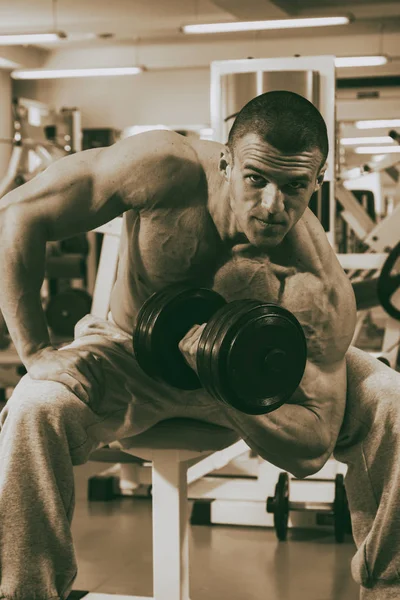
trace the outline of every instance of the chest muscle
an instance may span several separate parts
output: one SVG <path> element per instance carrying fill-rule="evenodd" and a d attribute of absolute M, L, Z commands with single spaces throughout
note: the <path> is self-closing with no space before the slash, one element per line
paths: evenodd
<path fill-rule="evenodd" d="M 159 289 L 169 284 L 181 282 L 191 282 L 197 285 L 210 285 L 219 253 L 218 241 L 214 227 L 212 223 L 204 210 L 191 207 L 185 210 L 175 211 L 158 211 L 148 216 L 142 216 L 138 238 L 138 242 L 142 264 L 148 280 L 153 284 L 155 289 Z"/>

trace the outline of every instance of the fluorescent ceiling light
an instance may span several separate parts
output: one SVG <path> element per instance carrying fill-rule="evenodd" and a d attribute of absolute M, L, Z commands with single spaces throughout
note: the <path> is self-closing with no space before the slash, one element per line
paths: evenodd
<path fill-rule="evenodd" d="M 396 153 L 400 153 L 400 145 L 394 146 L 364 146 L 355 148 L 355 153 L 360 154 L 379 154 Z"/>
<path fill-rule="evenodd" d="M 51 79 L 68 78 L 87 77 L 110 76 L 135 75 L 143 72 L 143 67 L 108 67 L 106 68 L 90 68 L 68 69 L 59 69 L 55 70 L 45 69 L 38 69 L 18 70 L 11 72 L 11 77 L 14 79 L 22 79 L 26 80 L 37 79 Z"/>
<path fill-rule="evenodd" d="M 356 121 L 355 124 L 356 128 L 361 129 L 387 128 L 396 127 L 400 127 L 400 119 L 381 119 L 377 120 L 364 120 Z"/>
<path fill-rule="evenodd" d="M 386 56 L 351 56 L 347 57 L 335 57 L 335 67 L 353 67 L 374 66 L 378 66 L 386 64 L 388 60 Z"/>
<path fill-rule="evenodd" d="M 60 39 L 66 39 L 66 34 L 62 32 L 56 32 L 54 33 L 41 33 L 19 34 L 6 34 L 0 35 L 0 45 L 14 45 L 35 44 L 60 41 Z"/>
<path fill-rule="evenodd" d="M 374 136 L 372 137 L 364 137 L 342 138 L 340 141 L 341 145 L 348 145 L 369 144 L 383 144 L 392 143 L 395 141 L 389 136 Z"/>
<path fill-rule="evenodd" d="M 222 33 L 229 32 L 250 31 L 282 29 L 317 27 L 340 25 L 344 25 L 350 23 L 350 17 L 340 16 L 338 17 L 304 18 L 292 19 L 274 20 L 239 22 L 196 24 L 186 25 L 182 27 L 182 31 L 187 34 Z"/>

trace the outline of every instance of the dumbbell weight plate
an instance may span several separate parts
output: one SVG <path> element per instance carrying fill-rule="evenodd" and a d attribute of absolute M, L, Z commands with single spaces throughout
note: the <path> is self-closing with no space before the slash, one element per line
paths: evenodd
<path fill-rule="evenodd" d="M 285 541 L 287 537 L 289 514 L 289 476 L 287 472 L 280 472 L 277 483 L 275 487 L 275 493 L 274 497 L 269 497 L 267 501 L 267 513 L 273 513 L 274 517 L 274 526 L 277 537 L 280 541 Z"/>
<path fill-rule="evenodd" d="M 196 304 L 207 298 L 215 298 L 211 290 L 190 288 L 183 284 L 173 284 L 151 295 L 143 305 L 138 315 L 133 341 L 134 353 L 142 369 L 150 376 L 155 379 L 166 382 L 180 389 L 196 389 L 202 386 L 197 377 L 184 360 L 175 341 L 175 337 L 179 336 L 181 331 L 184 331 L 178 343 L 195 323 L 196 315 L 192 311 L 196 309 Z M 195 303 L 185 305 L 186 300 L 190 301 L 190 297 L 197 293 Z M 185 324 L 189 319 L 190 323 L 184 332 Z M 172 370 L 167 372 L 166 361 Z M 182 324 L 181 320 L 185 313 L 186 318 Z M 168 309 L 170 316 L 169 322 L 166 311 Z M 163 343 L 167 343 L 164 352 Z M 198 318 L 202 316 L 200 311 Z"/>
<path fill-rule="evenodd" d="M 299 323 L 292 313 L 277 305 L 263 303 L 252 309 L 251 313 L 242 316 L 237 323 L 237 331 L 235 325 L 230 331 L 230 336 L 225 342 L 230 345 L 227 354 L 227 367 L 228 377 L 225 381 L 230 382 L 231 387 L 235 390 L 240 403 L 247 403 L 248 389 L 244 380 L 244 374 L 248 373 L 251 384 L 252 396 L 255 400 L 254 411 L 274 410 L 289 399 L 295 391 L 300 383 L 304 373 L 307 357 L 307 347 L 304 333 Z M 246 347 L 251 349 L 244 353 L 245 360 L 243 360 L 243 351 Z"/>
<path fill-rule="evenodd" d="M 133 339 L 134 352 L 140 366 L 148 375 L 158 380 L 180 389 L 191 390 L 200 388 L 201 384 L 196 374 L 186 363 L 179 349 L 179 343 L 193 325 L 207 322 L 211 317 L 226 301 L 217 293 L 209 289 L 201 288 L 189 288 L 183 285 L 173 285 L 151 296 L 144 304 L 139 313 Z"/>
<path fill-rule="evenodd" d="M 307 347 L 303 330 L 293 314 L 279 306 L 264 303 L 254 307 L 250 312 L 242 315 L 229 331 L 224 341 L 227 359 L 225 370 L 226 376 L 221 379 L 235 394 L 240 408 L 248 407 L 251 401 L 251 414 L 261 414 L 276 409 L 291 397 L 300 383 L 304 373 L 307 356 Z M 246 384 L 245 377 L 246 373 L 248 380 Z"/>
<path fill-rule="evenodd" d="M 229 344 L 230 334 L 234 333 L 235 329 L 239 329 L 243 319 L 247 319 L 252 309 L 259 305 L 259 302 L 254 300 L 249 300 L 245 301 L 239 301 L 233 305 L 229 314 L 225 315 L 225 319 L 221 322 L 221 326 L 217 333 L 211 350 L 210 361 L 210 366 L 213 377 L 214 385 L 219 398 L 242 411 L 251 414 L 256 414 L 268 412 L 264 407 L 258 405 L 254 406 L 254 398 L 253 394 L 254 390 L 250 372 L 246 370 L 241 374 L 246 378 L 243 382 L 246 388 L 246 397 L 242 403 L 237 394 L 237 389 L 233 381 L 228 379 L 233 373 L 229 371 L 228 365 L 229 355 Z M 251 339 L 250 342 L 251 348 L 241 347 L 242 353 L 252 352 L 253 348 Z M 263 396 L 262 401 L 266 399 Z"/>
<path fill-rule="evenodd" d="M 210 354 L 210 366 L 214 388 L 218 397 L 223 401 L 227 402 L 240 410 L 249 414 L 255 414 L 268 412 L 263 407 L 253 406 L 253 384 L 246 369 L 242 374 L 245 378 L 244 385 L 246 389 L 246 396 L 243 403 L 238 400 L 234 383 L 230 378 L 232 374 L 229 370 L 228 364 L 229 356 L 229 346 L 230 336 L 235 334 L 247 320 L 252 310 L 261 304 L 258 300 L 239 300 L 233 303 L 229 310 L 220 319 L 220 327 L 215 333 L 215 337 Z M 240 349 L 242 353 L 251 352 L 251 349 L 241 345 Z"/>
<path fill-rule="evenodd" d="M 171 292 L 171 286 L 151 295 L 142 306 L 137 316 L 136 325 L 133 338 L 133 348 L 135 356 L 139 363 L 143 371 L 153 378 L 158 379 L 158 363 L 153 361 L 152 348 L 152 341 L 148 331 L 151 329 L 151 322 L 154 318 L 154 314 L 158 307 L 162 306 L 163 301 Z M 185 290 L 187 286 L 176 286 L 175 287 L 175 293 Z"/>
<path fill-rule="evenodd" d="M 91 311 L 92 298 L 89 293 L 82 289 L 72 288 L 57 294 L 50 299 L 46 308 L 46 316 L 48 324 L 55 335 L 69 337 L 73 337 L 76 323 L 87 314 Z"/>
<path fill-rule="evenodd" d="M 220 309 L 209 321 L 200 339 L 197 360 L 197 367 L 200 379 L 203 383 L 208 381 L 206 388 L 211 394 L 247 414 L 264 414 L 276 409 L 289 399 L 299 385 L 304 372 L 307 356 L 306 342 L 303 330 L 294 315 L 280 306 L 253 300 L 240 300 Z"/>
<path fill-rule="evenodd" d="M 197 370 L 201 381 L 205 390 L 212 396 L 220 400 L 225 401 L 221 396 L 217 378 L 213 377 L 214 370 L 213 367 L 218 366 L 218 358 L 213 353 L 215 342 L 219 342 L 217 336 L 226 322 L 230 317 L 231 313 L 237 312 L 240 307 L 246 307 L 248 310 L 249 300 L 238 300 L 225 305 L 218 310 L 209 320 L 200 338 L 197 353 Z"/>

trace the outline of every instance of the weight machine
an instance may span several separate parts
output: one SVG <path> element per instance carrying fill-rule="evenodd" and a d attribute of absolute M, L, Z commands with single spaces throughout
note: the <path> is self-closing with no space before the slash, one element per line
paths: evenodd
<path fill-rule="evenodd" d="M 12 104 L 14 132 L 13 138 L 0 138 L 0 143 L 12 144 L 12 153 L 6 174 L 0 182 L 0 197 L 24 183 L 30 180 L 58 159 L 81 149 L 80 111 L 75 108 L 64 108 L 59 112 L 52 110 L 44 103 L 23 98 L 15 98 Z"/>
<path fill-rule="evenodd" d="M 352 344 L 356 343 L 371 308 L 381 306 L 386 313 L 384 332 L 381 349 L 370 353 L 396 369 L 400 342 L 400 271 L 397 265 L 400 257 L 400 205 L 378 223 L 374 222 L 352 192 L 344 186 L 349 173 L 344 172 L 336 186 L 336 197 L 342 208 L 341 216 L 366 248 L 366 252 L 360 253 L 338 254 L 338 259 L 352 282 L 356 297 L 358 309 L 357 324 Z M 363 175 L 390 169 L 391 174 L 397 167 L 398 160 L 388 156 L 382 164 L 360 168 L 357 174 L 353 170 L 353 175 L 359 175 L 361 184 Z"/>
<path fill-rule="evenodd" d="M 6 175 L 0 180 L 0 197 L 32 179 L 56 161 L 68 155 L 81 150 L 81 126 L 80 111 L 75 108 L 64 108 L 57 112 L 51 109 L 44 103 L 24 98 L 15 98 L 12 104 L 14 131 L 14 138 L 1 138 L 0 143 L 12 145 L 12 151 Z M 80 288 L 86 277 L 86 258 L 90 250 L 86 237 L 78 236 L 69 240 L 65 240 L 59 243 L 51 242 L 46 245 L 46 278 L 42 288 L 42 298 L 44 305 L 50 300 L 48 308 L 49 321 L 57 337 L 73 336 L 73 323 L 90 310 L 91 298 L 81 289 L 74 288 L 66 297 L 57 296 L 59 281 L 70 281 Z M 0 401 L 5 399 L 5 389 L 14 387 L 25 371 L 13 346 L 9 347 L 10 341 L 4 319 L 0 311 Z"/>

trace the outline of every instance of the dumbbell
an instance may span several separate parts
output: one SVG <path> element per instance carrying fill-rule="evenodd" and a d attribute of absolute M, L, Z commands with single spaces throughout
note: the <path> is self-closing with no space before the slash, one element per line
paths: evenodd
<path fill-rule="evenodd" d="M 204 288 L 190 288 L 184 285 L 174 285 L 152 295 L 144 304 L 138 314 L 133 339 L 134 354 L 143 371 L 149 376 L 179 389 L 192 390 L 203 387 L 211 396 L 228 404 L 247 414 L 264 414 L 276 409 L 290 398 L 298 386 L 303 376 L 307 357 L 307 348 L 303 329 L 292 313 L 278 305 L 255 300 L 239 300 L 228 303 L 222 296 L 212 290 Z M 206 323 L 199 341 L 196 359 L 197 374 L 187 364 L 179 348 L 179 343 L 194 325 Z"/>
<path fill-rule="evenodd" d="M 290 511 L 296 512 L 315 511 L 318 513 L 328 513 L 333 515 L 334 525 L 334 533 L 336 542 L 343 543 L 346 533 L 351 533 L 351 521 L 347 498 L 344 483 L 344 478 L 342 474 L 337 474 L 335 480 L 335 494 L 333 503 L 321 502 L 294 502 L 289 500 L 289 476 L 287 472 L 281 472 L 278 477 L 278 481 L 275 488 L 275 496 L 267 498 L 266 511 L 274 515 L 274 526 L 277 538 L 281 541 L 285 541 L 287 536 L 289 515 Z"/>

